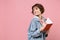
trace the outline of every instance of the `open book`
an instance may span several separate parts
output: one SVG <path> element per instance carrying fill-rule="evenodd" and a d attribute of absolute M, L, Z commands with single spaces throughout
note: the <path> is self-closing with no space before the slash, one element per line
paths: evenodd
<path fill-rule="evenodd" d="M 48 17 L 46 21 L 47 24 L 45 28 L 44 27 L 43 31 L 48 31 L 52 25 L 53 23 Z"/>

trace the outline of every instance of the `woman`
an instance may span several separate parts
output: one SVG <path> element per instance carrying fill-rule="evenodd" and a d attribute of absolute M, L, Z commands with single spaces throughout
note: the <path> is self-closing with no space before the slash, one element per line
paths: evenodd
<path fill-rule="evenodd" d="M 45 40 L 46 36 L 47 38 L 48 32 L 46 32 L 42 31 L 46 25 L 45 21 L 47 20 L 42 16 L 42 15 L 44 11 L 44 7 L 40 4 L 36 3 L 38 4 L 33 5 L 32 8 L 32 14 L 35 15 L 31 21 L 28 31 L 28 40 Z"/>

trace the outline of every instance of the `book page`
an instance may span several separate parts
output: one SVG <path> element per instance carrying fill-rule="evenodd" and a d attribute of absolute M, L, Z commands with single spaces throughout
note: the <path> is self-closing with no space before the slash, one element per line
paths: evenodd
<path fill-rule="evenodd" d="M 48 24 L 52 24 L 53 22 L 48 18 L 47 17 L 46 23 Z"/>

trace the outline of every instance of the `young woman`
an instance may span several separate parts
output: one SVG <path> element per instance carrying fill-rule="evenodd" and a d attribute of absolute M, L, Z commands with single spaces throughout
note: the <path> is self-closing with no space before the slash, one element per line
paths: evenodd
<path fill-rule="evenodd" d="M 44 12 L 44 7 L 40 4 L 36 3 L 38 4 L 33 5 L 32 8 L 32 14 L 35 15 L 31 21 L 28 31 L 28 40 L 45 40 L 46 36 L 47 38 L 48 32 L 46 32 L 42 31 L 46 25 L 45 20 L 46 22 L 46 17 L 45 19 L 42 15 Z"/>

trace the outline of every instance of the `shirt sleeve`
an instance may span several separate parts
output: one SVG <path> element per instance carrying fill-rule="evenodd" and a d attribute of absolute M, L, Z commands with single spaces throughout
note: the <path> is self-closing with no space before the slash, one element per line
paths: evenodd
<path fill-rule="evenodd" d="M 44 34 L 46 38 L 47 36 L 49 35 L 45 33 L 47 32 L 44 32 L 43 36 Z M 47 19 L 44 17 L 43 18 L 43 19 L 45 23 Z"/>
<path fill-rule="evenodd" d="M 43 34 L 40 32 L 40 28 L 36 28 L 38 27 L 36 26 L 40 24 L 36 24 L 36 21 L 32 21 L 30 25 L 30 32 L 32 37 L 37 37 Z"/>
<path fill-rule="evenodd" d="M 48 33 L 47 35 L 46 32 L 43 32 L 43 35 L 46 37 L 48 37 Z"/>

